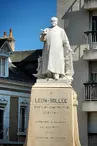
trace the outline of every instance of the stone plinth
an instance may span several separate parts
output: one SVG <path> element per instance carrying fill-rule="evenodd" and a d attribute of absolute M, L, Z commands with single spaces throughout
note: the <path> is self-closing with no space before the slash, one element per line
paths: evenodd
<path fill-rule="evenodd" d="M 36 83 L 32 88 L 31 95 L 30 108 L 29 121 L 27 141 L 27 146 L 78 146 L 80 145 L 79 141 L 79 137 L 77 123 L 76 108 L 77 102 L 74 90 L 72 88 L 69 84 L 64 84 L 64 81 L 63 83 L 53 82 L 52 83 L 48 81 L 49 82 L 42 82 Z"/>

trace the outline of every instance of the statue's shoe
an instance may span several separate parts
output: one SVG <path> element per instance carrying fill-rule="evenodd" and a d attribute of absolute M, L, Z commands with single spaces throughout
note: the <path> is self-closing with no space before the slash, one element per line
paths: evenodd
<path fill-rule="evenodd" d="M 33 74 L 36 78 L 43 79 L 47 78 L 46 77 L 46 75 L 42 74 Z"/>
<path fill-rule="evenodd" d="M 53 78 L 56 80 L 60 79 L 59 78 L 59 74 L 53 74 Z"/>

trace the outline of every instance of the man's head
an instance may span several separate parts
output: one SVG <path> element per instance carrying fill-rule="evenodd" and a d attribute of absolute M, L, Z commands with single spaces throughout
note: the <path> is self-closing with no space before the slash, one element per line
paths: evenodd
<path fill-rule="evenodd" d="M 51 24 L 53 27 L 57 25 L 58 23 L 58 18 L 56 17 L 52 17 L 51 20 Z"/>

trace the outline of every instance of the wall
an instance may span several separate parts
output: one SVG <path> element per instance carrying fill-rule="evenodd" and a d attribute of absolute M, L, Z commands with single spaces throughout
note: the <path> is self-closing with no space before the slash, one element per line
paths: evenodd
<path fill-rule="evenodd" d="M 76 92 L 77 92 L 78 96 L 79 105 L 78 106 L 78 110 L 79 128 L 81 145 L 86 146 L 88 145 L 87 128 L 87 114 L 84 112 L 82 112 L 82 103 L 84 99 L 84 89 L 83 82 L 84 84 L 87 80 L 88 82 L 88 61 L 84 61 L 83 58 L 83 51 L 86 47 L 84 37 L 84 32 L 89 30 L 89 12 L 85 10 L 84 10 L 83 6 L 84 4 L 84 0 L 57 0 L 57 16 L 59 20 L 59 26 L 65 29 L 66 32 L 70 42 L 71 48 L 73 49 L 74 53 L 73 57 L 74 63 L 74 71 L 75 71 L 73 84 L 72 85 Z"/>

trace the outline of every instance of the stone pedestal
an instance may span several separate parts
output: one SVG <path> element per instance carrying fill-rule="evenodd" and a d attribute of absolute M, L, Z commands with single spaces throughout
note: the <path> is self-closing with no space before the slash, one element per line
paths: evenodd
<path fill-rule="evenodd" d="M 77 117 L 77 113 L 76 109 L 77 103 L 76 94 L 74 90 L 72 89 L 71 85 L 63 83 L 46 81 L 47 82 L 38 82 L 32 87 L 31 96 L 30 106 L 29 121 L 28 130 L 27 141 L 26 139 L 27 146 L 80 146 L 78 130 Z"/>

